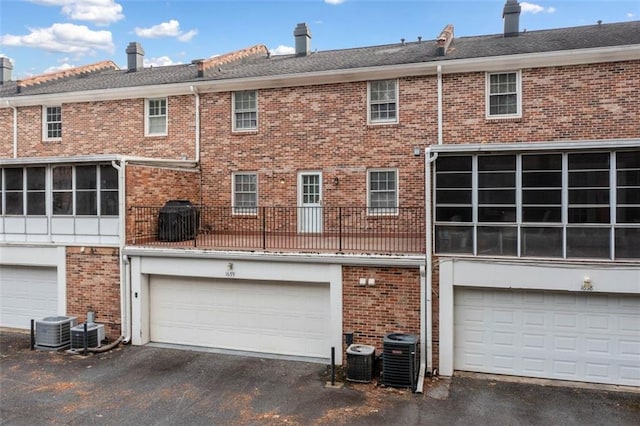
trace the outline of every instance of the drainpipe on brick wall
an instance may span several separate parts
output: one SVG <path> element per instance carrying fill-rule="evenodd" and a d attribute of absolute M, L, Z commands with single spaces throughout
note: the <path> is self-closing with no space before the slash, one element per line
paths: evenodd
<path fill-rule="evenodd" d="M 10 101 L 6 100 L 6 105 L 11 108 L 12 108 L 13 112 L 13 158 L 17 158 L 18 156 L 18 146 L 17 141 L 18 143 L 17 120 L 17 107 L 11 105 Z"/>
<path fill-rule="evenodd" d="M 442 70 L 442 66 L 438 64 L 437 69 L 437 111 L 438 129 L 438 143 L 440 146 L 443 142 L 443 93 Z"/>
<path fill-rule="evenodd" d="M 194 161 L 199 163 L 200 157 L 200 95 L 195 86 L 190 86 L 190 91 L 194 94 L 195 98 L 195 157 Z"/>
<path fill-rule="evenodd" d="M 130 342 L 131 338 L 130 309 L 131 304 L 130 295 L 130 280 L 128 279 L 129 267 L 129 262 L 127 256 L 122 255 L 126 242 L 126 159 L 121 159 L 118 165 L 116 161 L 112 161 L 112 165 L 119 173 L 119 204 L 120 250 L 120 276 L 121 334 L 125 344 Z"/>

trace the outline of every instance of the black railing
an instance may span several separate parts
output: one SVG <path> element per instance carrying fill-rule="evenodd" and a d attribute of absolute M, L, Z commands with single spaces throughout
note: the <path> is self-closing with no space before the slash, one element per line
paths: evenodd
<path fill-rule="evenodd" d="M 251 208 L 199 206 L 188 205 L 178 209 L 172 208 L 137 206 L 131 207 L 129 220 L 133 222 L 133 235 L 129 235 L 128 242 L 134 245 L 161 245 L 220 249 L 276 251 L 283 250 L 306 252 L 377 253 L 391 254 L 424 253 L 425 243 L 424 207 L 404 207 L 381 209 L 362 207 L 263 207 Z"/>

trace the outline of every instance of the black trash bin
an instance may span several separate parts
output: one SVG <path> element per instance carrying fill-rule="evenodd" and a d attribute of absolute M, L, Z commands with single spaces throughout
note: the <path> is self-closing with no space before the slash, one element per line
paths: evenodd
<path fill-rule="evenodd" d="M 161 241 L 174 242 L 194 239 L 198 228 L 199 216 L 199 212 L 195 206 L 188 200 L 170 200 L 160 209 L 158 221 L 158 239 Z"/>

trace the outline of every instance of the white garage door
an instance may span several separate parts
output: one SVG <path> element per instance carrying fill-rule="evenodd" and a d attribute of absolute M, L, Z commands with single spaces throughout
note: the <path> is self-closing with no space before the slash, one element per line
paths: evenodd
<path fill-rule="evenodd" d="M 30 329 L 30 319 L 37 319 L 58 314 L 57 285 L 56 268 L 14 266 L 0 265 L 0 326 L 13 328 Z"/>
<path fill-rule="evenodd" d="M 313 357 L 326 359 L 330 354 L 329 329 L 329 285 L 317 284 L 232 281 L 176 277 L 152 276 L 150 283 L 150 340 L 156 342 L 181 344 L 274 354 Z"/>
<path fill-rule="evenodd" d="M 640 297 L 635 296 L 553 292 L 536 292 L 484 289 L 458 288 L 455 293 L 454 366 L 456 370 L 625 385 L 640 386 Z"/>

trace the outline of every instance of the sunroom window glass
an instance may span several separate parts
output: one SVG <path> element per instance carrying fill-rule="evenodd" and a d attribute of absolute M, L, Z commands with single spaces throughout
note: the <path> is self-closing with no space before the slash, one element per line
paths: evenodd
<path fill-rule="evenodd" d="M 620 152 L 616 153 L 616 178 L 617 180 L 616 201 L 615 255 L 618 259 L 640 259 L 640 151 L 634 151 Z"/>
<path fill-rule="evenodd" d="M 113 167 L 109 165 L 100 165 L 100 216 L 117 216 L 119 212 L 118 187 L 118 171 Z"/>
<path fill-rule="evenodd" d="M 22 168 L 4 168 L 5 178 L 5 214 L 10 215 L 24 215 L 24 173 Z"/>
<path fill-rule="evenodd" d="M 239 214 L 255 214 L 257 211 L 257 175 L 254 173 L 239 173 L 234 175 L 234 213 Z"/>
<path fill-rule="evenodd" d="M 76 215 L 97 215 L 97 187 L 96 166 L 76 166 Z"/>
<path fill-rule="evenodd" d="M 27 215 L 46 215 L 46 169 L 43 167 L 30 167 L 26 169 L 27 173 Z"/>
<path fill-rule="evenodd" d="M 514 115 L 518 113 L 518 95 L 517 72 L 510 72 L 508 73 L 497 73 L 489 75 L 489 116 Z"/>
<path fill-rule="evenodd" d="M 52 199 L 52 213 L 55 215 L 73 215 L 73 168 L 70 166 L 61 166 L 59 167 L 54 167 L 52 172 L 53 178 L 52 184 L 53 188 Z"/>
<path fill-rule="evenodd" d="M 151 99 L 147 101 L 148 103 L 148 134 L 153 135 L 161 135 L 166 134 L 167 128 L 167 122 L 166 99 Z"/>
<path fill-rule="evenodd" d="M 370 97 L 370 122 L 393 122 L 397 121 L 397 117 L 396 80 L 383 80 L 379 81 L 373 81 L 369 83 Z"/>
<path fill-rule="evenodd" d="M 601 153 L 578 153 L 568 154 L 568 220 L 569 226 L 567 230 L 567 258 L 610 258 L 610 231 L 609 226 L 611 218 L 610 205 L 610 152 Z"/>
<path fill-rule="evenodd" d="M 562 200 L 562 154 L 524 154 L 522 158 L 522 221 L 524 225 L 521 230 L 521 252 L 523 256 L 544 257 L 563 257 Z"/>
<path fill-rule="evenodd" d="M 53 107 L 46 107 L 45 111 L 46 121 L 46 135 L 47 139 L 58 139 L 62 137 L 62 127 L 61 106 L 55 106 Z"/>
<path fill-rule="evenodd" d="M 397 205 L 397 179 L 395 170 L 387 171 L 369 171 L 369 201 L 370 213 L 374 214 L 387 213 L 395 213 Z"/>
<path fill-rule="evenodd" d="M 256 91 L 234 92 L 234 100 L 235 130 L 255 130 L 257 127 L 257 95 Z"/>
<path fill-rule="evenodd" d="M 441 156 L 436 163 L 436 173 L 435 177 L 436 191 L 436 210 L 435 214 L 436 218 L 436 250 L 440 252 L 473 254 L 473 228 L 472 224 L 473 218 L 472 193 L 472 156 L 466 155 L 464 156 Z"/>

